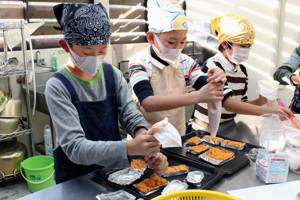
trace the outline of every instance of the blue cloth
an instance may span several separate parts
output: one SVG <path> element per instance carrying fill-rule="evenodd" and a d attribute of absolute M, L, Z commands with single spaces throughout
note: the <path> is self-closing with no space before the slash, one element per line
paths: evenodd
<path fill-rule="evenodd" d="M 108 44 L 110 39 L 111 33 L 111 27 L 109 18 L 106 10 L 104 6 L 100 3 L 94 4 L 62 3 L 54 6 L 53 9 L 56 18 L 61 27 L 55 27 L 56 29 L 63 30 L 64 38 L 68 44 L 83 45 L 89 45 Z"/>
<path fill-rule="evenodd" d="M 88 102 L 84 102 L 80 101 L 76 92 L 74 88 L 71 84 L 66 77 L 59 73 L 55 73 L 52 77 L 59 79 L 65 86 L 68 90 L 70 94 L 72 102 L 76 108 L 78 112 L 80 119 L 80 123 L 85 133 L 86 138 L 93 141 L 120 141 L 121 139 L 118 123 L 118 118 L 117 103 L 115 91 L 115 82 L 113 74 L 113 70 L 111 65 L 103 62 L 103 69 L 105 76 L 110 78 L 105 79 L 106 90 L 107 94 L 106 99 L 102 101 Z M 101 166 L 95 165 L 88 166 L 75 164 L 68 158 L 60 146 L 54 150 L 54 163 L 56 183 L 57 184 L 82 175 L 93 171 L 102 168 Z"/>

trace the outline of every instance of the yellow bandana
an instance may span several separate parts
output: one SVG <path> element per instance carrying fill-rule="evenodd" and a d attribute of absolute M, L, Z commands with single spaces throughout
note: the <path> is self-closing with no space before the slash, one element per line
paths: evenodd
<path fill-rule="evenodd" d="M 251 23 L 245 16 L 241 15 L 232 14 L 228 14 L 223 16 L 217 17 L 211 20 L 211 29 L 213 34 L 217 32 L 220 45 L 224 40 L 225 40 L 232 43 L 243 44 L 253 44 L 253 41 L 255 36 L 255 32 L 253 27 Z"/>

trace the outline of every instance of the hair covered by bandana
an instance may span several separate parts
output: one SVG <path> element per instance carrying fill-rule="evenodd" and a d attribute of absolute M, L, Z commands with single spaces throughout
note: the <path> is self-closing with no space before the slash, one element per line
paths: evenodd
<path fill-rule="evenodd" d="M 149 30 L 155 33 L 159 33 L 172 31 L 181 30 L 188 30 L 188 24 L 187 19 L 181 7 L 171 2 L 169 2 L 161 0 L 148 0 L 147 4 L 148 10 L 148 16 Z"/>
<path fill-rule="evenodd" d="M 111 34 L 111 30 L 110 21 L 107 13 L 105 8 L 101 3 L 95 4 L 78 4 L 74 3 L 70 4 L 66 3 L 55 5 L 53 9 L 58 22 L 62 28 L 57 29 L 63 30 L 64 38 L 69 44 L 82 45 L 87 45 L 108 44 L 110 39 Z"/>
<path fill-rule="evenodd" d="M 218 34 L 218 39 L 220 44 L 225 40 L 232 43 L 243 44 L 253 44 L 254 42 L 255 35 L 255 31 L 251 23 L 245 16 L 241 15 L 232 14 L 228 14 L 223 16 L 217 17 L 211 20 L 211 29 L 213 34 L 217 32 Z"/>

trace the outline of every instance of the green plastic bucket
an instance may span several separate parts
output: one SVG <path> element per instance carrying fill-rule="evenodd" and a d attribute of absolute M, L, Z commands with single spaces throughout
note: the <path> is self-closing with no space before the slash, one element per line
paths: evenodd
<path fill-rule="evenodd" d="M 45 156 L 44 155 L 40 156 L 31 157 L 21 162 L 20 169 L 20 170 L 23 177 L 27 182 L 29 191 L 32 192 L 36 192 L 54 185 L 54 161 L 53 157 L 49 156 Z M 22 168 L 24 169 L 26 177 L 24 176 L 22 172 Z"/>

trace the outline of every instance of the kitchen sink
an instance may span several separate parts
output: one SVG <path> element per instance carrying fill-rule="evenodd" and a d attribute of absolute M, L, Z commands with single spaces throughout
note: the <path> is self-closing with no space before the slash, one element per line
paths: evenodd
<path fill-rule="evenodd" d="M 45 114 L 49 115 L 49 112 L 45 97 L 45 91 L 46 83 L 50 77 L 55 73 L 53 72 L 47 72 L 43 73 L 36 73 L 36 110 Z M 33 108 L 34 96 L 34 92 L 33 85 L 30 85 L 29 88 L 30 98 L 30 102 L 31 108 Z M 26 92 L 26 85 L 23 85 L 22 90 L 25 94 Z"/>

